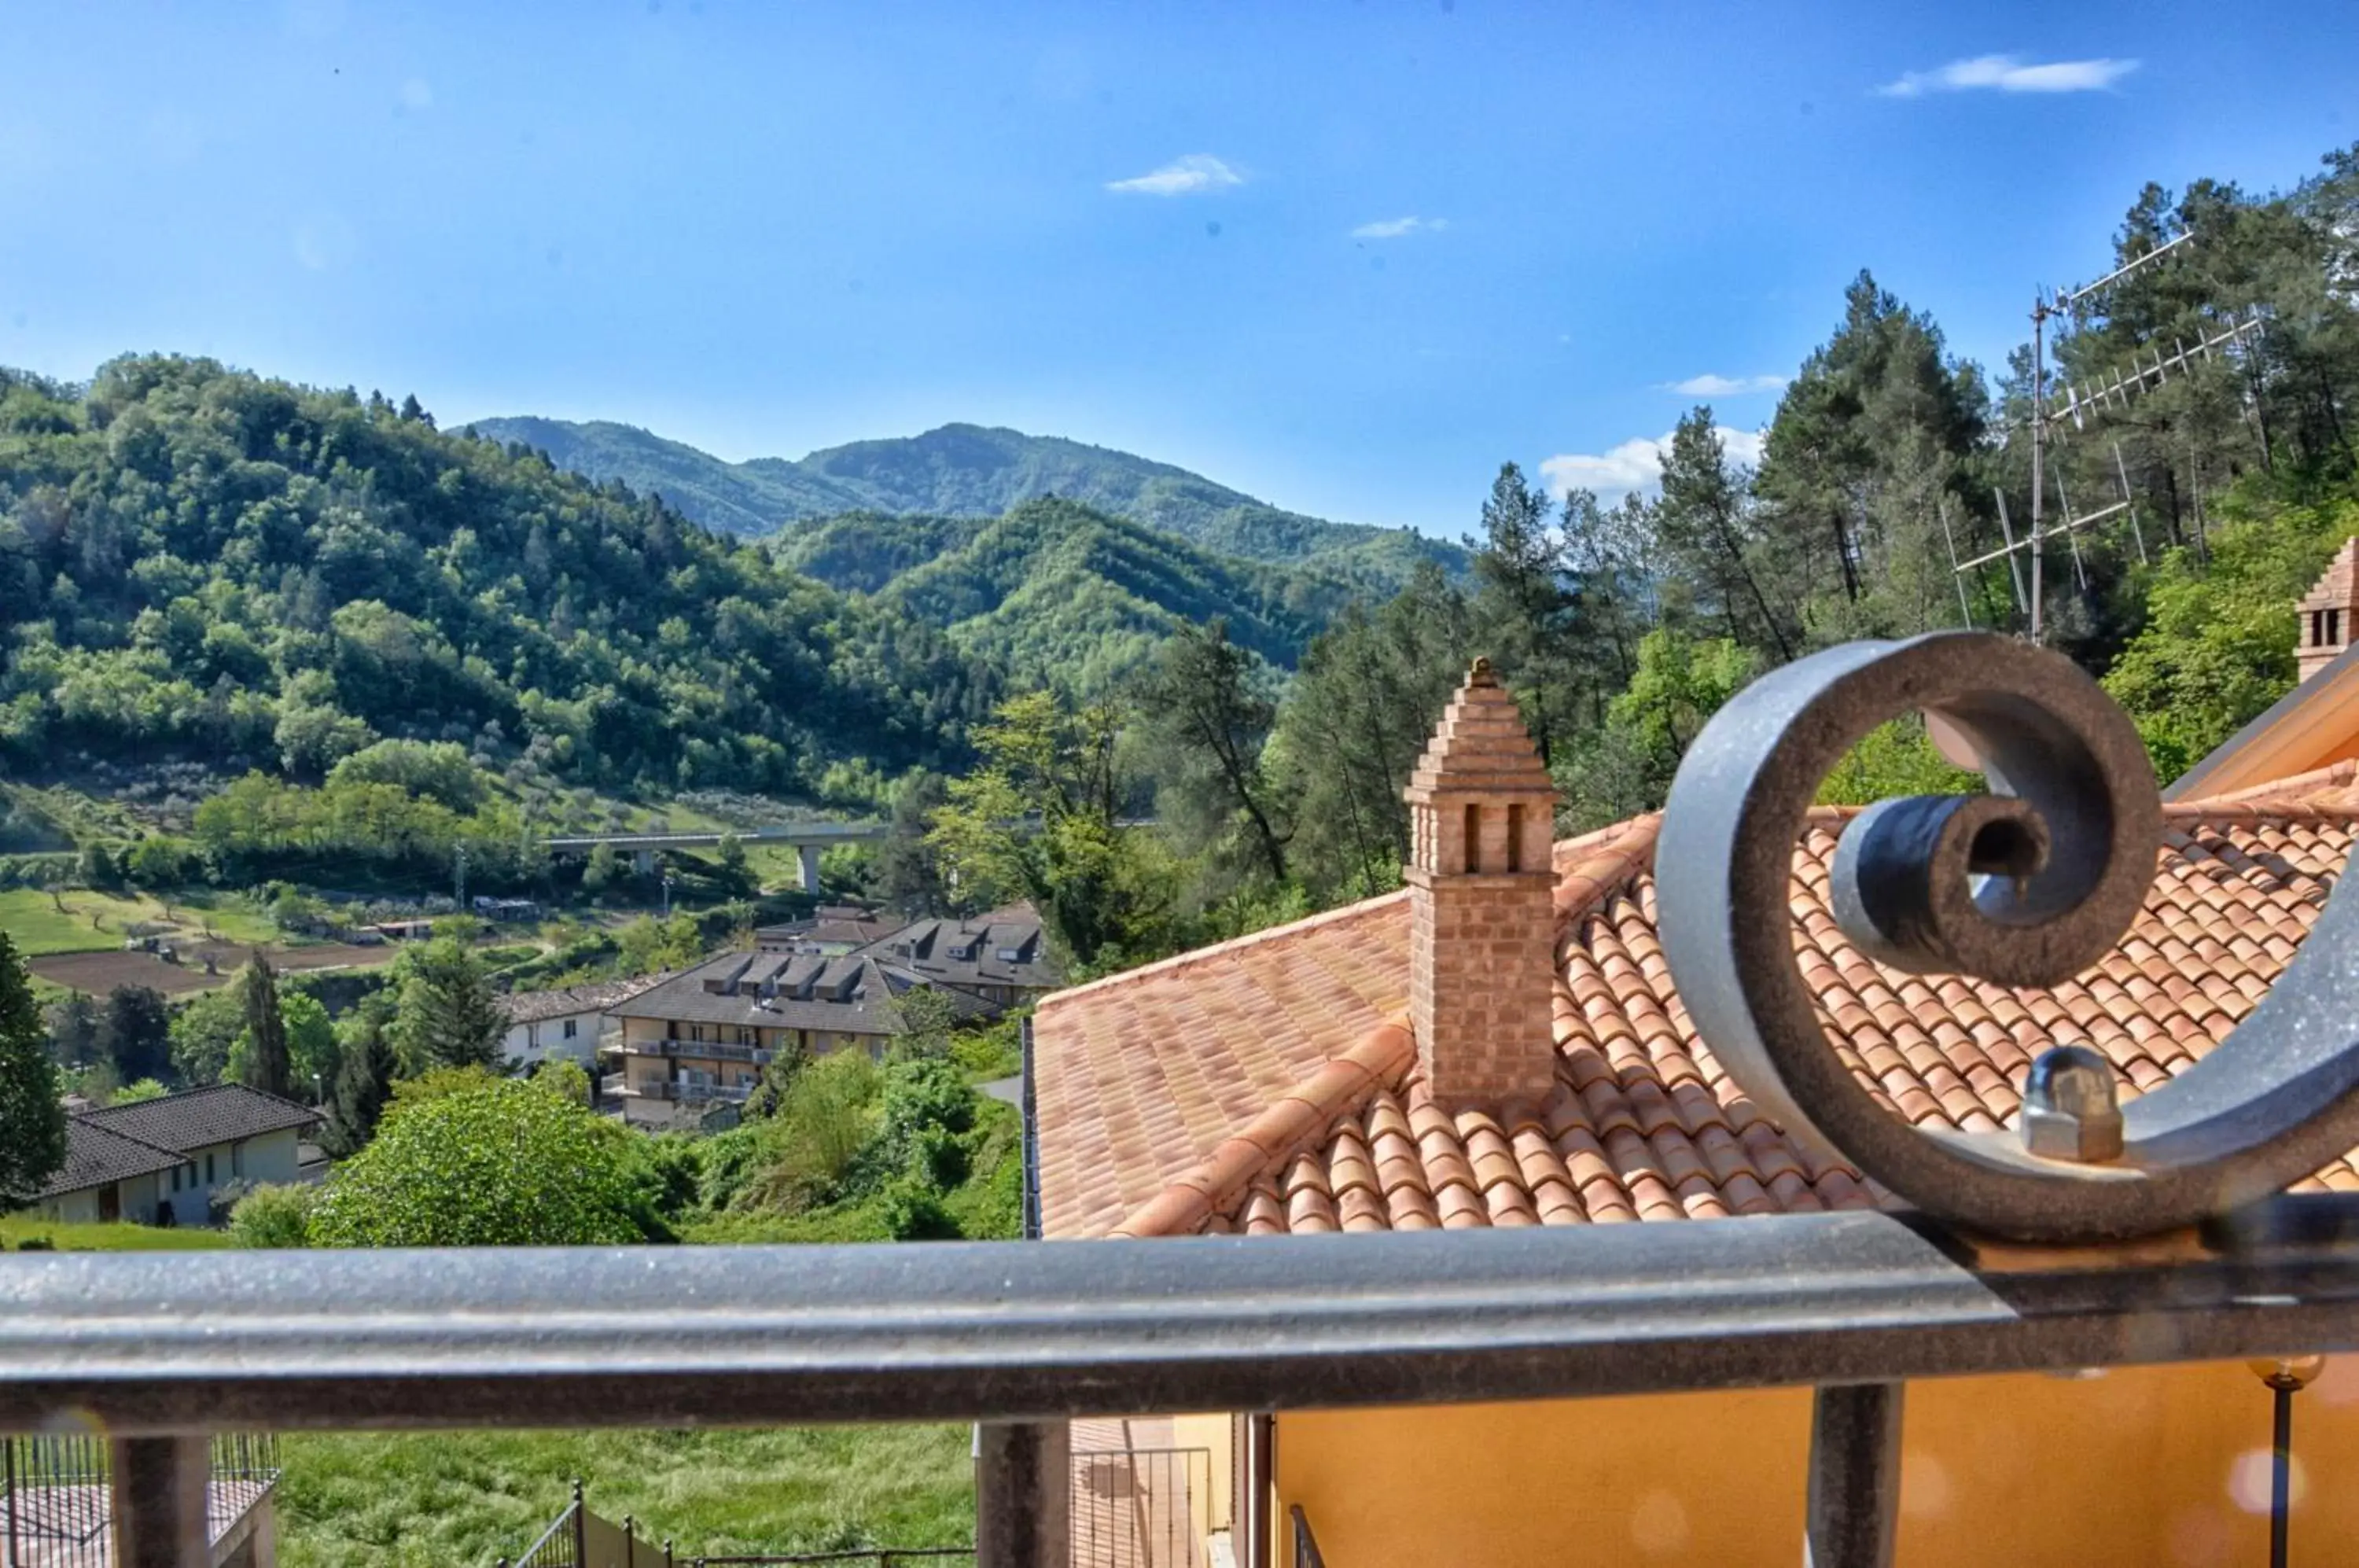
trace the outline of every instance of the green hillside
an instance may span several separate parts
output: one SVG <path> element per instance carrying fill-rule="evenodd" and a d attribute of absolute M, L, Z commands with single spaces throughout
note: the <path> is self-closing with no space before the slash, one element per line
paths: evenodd
<path fill-rule="evenodd" d="M 833 760 L 861 759 L 886 771 L 961 762 L 965 724 L 989 709 L 995 683 L 930 628 L 782 569 L 767 554 L 703 531 L 658 498 L 560 472 L 537 452 L 440 431 L 419 406 L 297 387 L 192 359 L 156 356 L 111 361 L 85 388 L 0 370 L 0 762 L 39 772 L 99 759 L 144 767 L 175 759 L 311 779 L 379 736 L 462 742 L 484 763 L 595 788 L 809 789 Z"/>
<path fill-rule="evenodd" d="M 995 517 L 1025 502 L 1054 495 L 1145 524 L 1213 551 L 1277 563 L 1314 562 L 1340 576 L 1385 589 L 1397 588 L 1419 561 L 1435 561 L 1455 576 L 1467 566 L 1463 550 L 1409 532 L 1332 522 L 1284 511 L 1178 467 L 1075 441 L 963 424 L 948 425 L 915 437 L 869 441 L 816 452 L 797 462 L 769 457 L 735 464 L 629 426 L 528 419 L 481 419 L 473 428 L 501 442 L 519 441 L 547 452 L 555 463 L 598 480 L 621 479 L 637 490 L 654 492 L 706 526 L 739 533 L 766 532 L 791 521 L 849 511 L 964 517 Z"/>
<path fill-rule="evenodd" d="M 1007 671 L 1018 684 L 1051 683 L 1100 691 L 1138 669 L 1178 624 L 1226 617 L 1233 639 L 1273 664 L 1291 668 L 1315 633 L 1355 594 L 1352 585 L 1316 568 L 1286 568 L 1217 555 L 1147 527 L 1065 499 L 1023 502 L 997 518 L 856 514 L 792 526 L 779 539 L 779 556 L 790 567 L 839 589 L 873 594 L 873 607 L 946 631 L 962 651 Z"/>

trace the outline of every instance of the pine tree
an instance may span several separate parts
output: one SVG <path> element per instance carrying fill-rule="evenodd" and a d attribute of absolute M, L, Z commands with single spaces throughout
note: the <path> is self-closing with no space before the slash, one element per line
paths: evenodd
<path fill-rule="evenodd" d="M 374 1020 L 367 1021 L 363 1035 L 344 1047 L 331 1094 L 328 1118 L 321 1134 L 322 1147 L 334 1158 L 349 1158 L 368 1143 L 389 1099 L 398 1065 L 386 1030 Z"/>
<path fill-rule="evenodd" d="M 275 973 L 264 953 L 257 948 L 245 971 L 242 985 L 250 1049 L 246 1052 L 245 1081 L 250 1087 L 281 1097 L 289 1096 L 289 1060 L 286 1029 L 277 997 Z"/>
<path fill-rule="evenodd" d="M 403 1055 L 412 1068 L 478 1066 L 495 1069 L 499 1061 L 499 1047 L 509 1025 L 497 994 L 473 952 L 455 938 L 439 938 L 415 953 L 410 974 L 402 988 L 397 1026 Z"/>
<path fill-rule="evenodd" d="M 29 975 L 10 937 L 0 931 L 0 1207 L 16 1208 L 30 1203 L 66 1161 L 66 1124 L 56 1068 L 46 1050 L 46 1030 L 31 993 Z"/>

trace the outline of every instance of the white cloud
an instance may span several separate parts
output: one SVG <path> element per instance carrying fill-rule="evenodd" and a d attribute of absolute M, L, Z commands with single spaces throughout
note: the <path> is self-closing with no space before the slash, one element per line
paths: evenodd
<path fill-rule="evenodd" d="M 1119 193 L 1135 193 L 1167 197 L 1212 191 L 1242 184 L 1245 177 L 1216 156 L 1190 153 L 1147 174 L 1107 183 L 1106 190 Z"/>
<path fill-rule="evenodd" d="M 1446 219 L 1407 216 L 1399 218 L 1368 223 L 1351 230 L 1350 237 L 1361 240 L 1377 240 L 1405 237 L 1421 232 L 1441 232 L 1449 226 Z"/>
<path fill-rule="evenodd" d="M 1610 503 L 1633 491 L 1651 492 L 1658 487 L 1663 456 L 1673 438 L 1668 433 L 1655 440 L 1637 438 L 1623 442 L 1602 454 L 1561 454 L 1542 460 L 1538 468 L 1547 487 L 1560 496 L 1572 489 L 1587 489 Z M 1761 432 L 1715 426 L 1728 460 L 1743 467 L 1756 467 L 1761 460 L 1764 438 Z"/>
<path fill-rule="evenodd" d="M 1763 375 L 1732 377 L 1708 373 L 1662 386 L 1662 389 L 1686 396 L 1709 397 L 1737 396 L 1780 390 L 1788 384 L 1788 377 L 1776 375 Z"/>
<path fill-rule="evenodd" d="M 1883 96 L 1915 97 L 1930 93 L 1976 90 L 2049 93 L 2105 90 L 2139 67 L 2140 60 L 2106 58 L 2028 64 L 2017 56 L 1988 55 L 1951 61 L 1930 71 L 1911 71 L 1875 90 Z"/>

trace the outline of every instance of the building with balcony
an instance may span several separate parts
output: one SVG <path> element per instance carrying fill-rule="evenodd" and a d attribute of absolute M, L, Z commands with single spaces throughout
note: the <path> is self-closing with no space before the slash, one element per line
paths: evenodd
<path fill-rule="evenodd" d="M 1542 1226 L 1643 1226 L 1902 1206 L 1837 1153 L 1791 1137 L 1737 1085 L 1695 1028 L 1664 960 L 1656 901 L 1657 816 L 1551 845 L 1544 781 L 1506 694 L 1476 677 L 1460 693 L 1411 785 L 1413 849 L 1404 890 L 1051 996 L 1032 1020 L 1038 1228 L 1048 1238 L 1324 1236 Z M 1672 1395 L 1177 1417 L 1159 1441 L 1212 1454 L 1202 1532 L 1169 1562 L 1303 1563 L 1302 1540 L 1339 1564 L 1708 1564 L 1796 1561 L 1803 1530 L 1814 1412 L 1809 1388 L 1750 1388 Z M 1799 971 L 1839 1057 L 1886 1113 L 1934 1133 L 1992 1133 L 2017 1124 L 2028 1065 L 2058 1043 L 2093 1047 L 2133 1095 L 2187 1072 L 2255 1009 L 2299 949 L 2359 839 L 2359 796 L 2349 763 L 2165 806 L 2158 875 L 2126 935 L 2092 968 L 2055 987 L 2015 989 L 1960 975 L 1902 974 L 1866 958 L 1839 930 L 1828 902 L 1835 843 L 1855 809 L 1812 808 L 1796 849 L 1791 897 Z M 1912 1380 L 1898 1443 L 1898 1562 L 1926 1567 L 1997 1563 L 2231 1563 L 2267 1556 L 2273 1390 L 2241 1361 Z M 2333 1358 L 2299 1402 L 2297 1538 L 2359 1540 L 2359 1489 L 2342 1484 L 2359 1444 L 2359 1358 Z M 2295 1190 L 2359 1192 L 2359 1159 L 2343 1155 Z M 1986 1272 L 2038 1253 L 1990 1247 L 1975 1253 Z M 2122 1359 L 2171 1363 L 2159 1342 Z"/>
<path fill-rule="evenodd" d="M 928 982 L 864 953 L 834 957 L 759 951 L 725 954 L 642 991 L 609 1010 L 620 1029 L 606 1056 L 620 1066 L 602 1078 L 602 1092 L 620 1104 L 626 1122 L 653 1127 L 691 1126 L 716 1105 L 744 1103 L 777 1051 L 791 1049 L 814 1057 L 855 1049 L 880 1059 L 903 1025 L 895 1000 Z M 944 990 L 958 1018 L 989 1018 L 998 1009 L 960 990 Z"/>

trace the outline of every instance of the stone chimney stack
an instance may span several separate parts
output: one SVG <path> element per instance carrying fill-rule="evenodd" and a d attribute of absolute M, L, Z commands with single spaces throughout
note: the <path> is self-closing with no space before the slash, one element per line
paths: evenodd
<path fill-rule="evenodd" d="M 2359 630 L 2353 623 L 2359 617 L 2359 538 L 2345 542 L 2334 556 L 2323 575 L 2299 604 L 2297 655 L 2299 680 L 2306 681 L 2344 651 Z"/>
<path fill-rule="evenodd" d="M 1551 1000 L 1554 939 L 1552 847 L 1555 793 L 1510 694 L 1496 681 L 1486 659 L 1478 659 L 1446 711 L 1404 794 L 1411 811 L 1412 848 L 1406 872 L 1412 906 L 1410 1010 L 1420 1062 L 1435 1101 L 1446 1109 L 1535 1104 L 1547 1097 L 1556 1082 Z"/>

